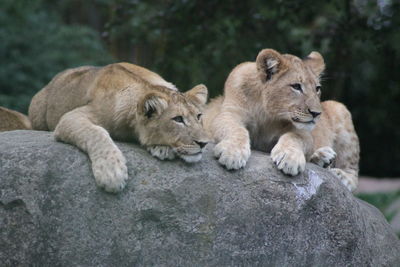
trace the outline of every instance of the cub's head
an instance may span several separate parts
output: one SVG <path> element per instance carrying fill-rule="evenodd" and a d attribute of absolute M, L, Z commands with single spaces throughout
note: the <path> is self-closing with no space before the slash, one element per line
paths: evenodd
<path fill-rule="evenodd" d="M 287 54 L 281 54 L 274 50 L 270 49 L 264 49 L 258 55 L 256 61 L 258 76 L 261 80 L 262 88 L 262 100 L 264 105 L 268 110 L 270 115 L 279 120 L 290 121 L 296 128 L 301 129 L 312 130 L 322 111 L 320 100 L 321 90 L 320 77 L 325 67 L 323 57 L 317 52 L 312 52 L 303 60 L 295 56 Z"/>
<path fill-rule="evenodd" d="M 208 93 L 207 88 L 203 85 L 198 85 L 189 91 L 184 93 L 167 89 L 150 91 L 139 101 L 138 108 L 139 123 L 141 127 L 138 128 L 140 142 L 148 147 L 152 154 L 160 158 L 172 158 L 176 155 L 188 162 L 195 162 L 201 159 L 203 149 L 209 141 L 207 134 L 202 125 L 202 112 L 206 102 Z"/>

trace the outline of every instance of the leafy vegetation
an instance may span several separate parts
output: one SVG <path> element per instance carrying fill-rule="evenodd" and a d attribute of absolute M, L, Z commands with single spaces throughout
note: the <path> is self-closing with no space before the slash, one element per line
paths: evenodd
<path fill-rule="evenodd" d="M 390 206 L 397 201 L 400 201 L 400 191 L 392 191 L 394 192 L 384 193 L 368 193 L 358 194 L 357 197 L 373 205 L 379 209 L 384 215 L 389 222 L 391 222 L 394 217 L 399 213 L 400 213 L 400 210 L 389 210 Z M 400 232 L 397 232 L 397 234 L 400 238 Z"/>
<path fill-rule="evenodd" d="M 87 64 L 104 64 L 112 61 L 111 57 L 104 48 L 96 32 L 88 27 L 79 25 L 66 25 L 62 23 L 55 13 L 49 12 L 44 9 L 41 1 L 33 0 L 5 0 L 0 3 L 0 55 L 1 66 L 0 71 L 0 105 L 26 112 L 32 96 L 47 83 L 57 73 L 67 68 Z"/>

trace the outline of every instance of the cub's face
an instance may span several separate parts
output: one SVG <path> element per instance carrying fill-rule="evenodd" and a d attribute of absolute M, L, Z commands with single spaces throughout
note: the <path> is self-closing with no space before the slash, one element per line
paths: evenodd
<path fill-rule="evenodd" d="M 207 99 L 208 94 L 207 89 L 204 85 L 198 85 L 186 93 L 174 92 L 166 94 L 149 93 L 141 103 L 139 109 L 143 111 L 143 120 L 144 126 L 140 137 L 142 144 L 149 146 L 158 146 L 167 147 L 169 153 L 173 153 L 188 162 L 195 162 L 200 160 L 204 149 L 209 139 L 202 125 L 202 111 Z"/>
<path fill-rule="evenodd" d="M 306 59 L 302 60 L 297 57 L 290 55 L 282 55 L 274 50 L 268 49 L 261 51 L 257 58 L 257 66 L 260 78 L 264 87 L 262 94 L 262 99 L 265 106 L 276 119 L 288 121 L 294 125 L 298 129 L 312 130 L 322 111 L 320 100 L 321 92 L 321 86 L 319 78 L 325 66 L 322 56 L 316 52 L 312 52 Z"/>

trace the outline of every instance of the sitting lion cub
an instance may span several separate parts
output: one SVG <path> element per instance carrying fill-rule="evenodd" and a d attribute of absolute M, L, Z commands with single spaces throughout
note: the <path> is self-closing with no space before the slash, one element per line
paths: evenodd
<path fill-rule="evenodd" d="M 2 107 L 0 107 L 0 132 L 6 131 L 19 130 L 27 130 L 31 129 L 31 124 L 28 118 L 23 114 L 19 112 Z"/>
<path fill-rule="evenodd" d="M 344 105 L 333 101 L 320 102 L 321 88 L 319 78 L 325 66 L 322 56 L 316 52 L 312 52 L 306 59 L 302 60 L 292 55 L 283 55 L 272 49 L 264 49 L 259 54 L 255 62 L 248 62 L 238 65 L 230 74 L 225 84 L 224 96 L 216 99 L 210 103 L 204 116 L 204 124 L 217 143 L 214 149 L 215 156 L 219 158 L 219 162 L 228 169 L 237 169 L 244 167 L 250 155 L 250 147 L 259 150 L 271 152 L 271 156 L 277 167 L 287 175 L 296 175 L 305 169 L 306 159 L 324 167 L 335 164 L 330 170 L 352 191 L 356 188 L 358 179 L 359 144 L 349 112 Z"/>
<path fill-rule="evenodd" d="M 195 162 L 201 159 L 202 151 L 207 142 L 207 136 L 202 126 L 202 110 L 206 102 L 208 93 L 207 88 L 202 84 L 185 93 L 180 93 L 172 84 L 167 82 L 158 75 L 144 68 L 126 63 L 118 63 L 99 68 L 88 66 L 66 70 L 55 76 L 51 82 L 33 97 L 29 110 L 29 115 L 33 128 L 37 130 L 55 130 L 55 136 L 57 140 L 73 144 L 88 154 L 92 163 L 92 168 L 97 184 L 110 192 L 117 192 L 124 188 L 128 175 L 125 158 L 111 138 L 123 141 L 131 141 L 135 140 L 146 147 L 152 155 L 160 159 L 171 159 L 177 156 L 188 162 Z"/>

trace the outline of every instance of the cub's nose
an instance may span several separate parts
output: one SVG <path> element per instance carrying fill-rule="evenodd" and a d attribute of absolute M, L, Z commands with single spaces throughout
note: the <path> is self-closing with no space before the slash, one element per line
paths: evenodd
<path fill-rule="evenodd" d="M 200 146 L 200 148 L 204 148 L 207 144 L 207 142 L 200 141 L 196 141 L 194 142 Z"/>
<path fill-rule="evenodd" d="M 322 112 L 316 112 L 309 109 L 308 110 L 309 112 L 313 117 L 314 118 L 318 117 L 321 113 Z"/>

